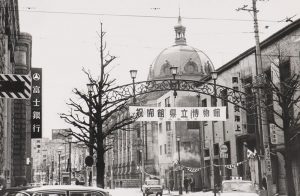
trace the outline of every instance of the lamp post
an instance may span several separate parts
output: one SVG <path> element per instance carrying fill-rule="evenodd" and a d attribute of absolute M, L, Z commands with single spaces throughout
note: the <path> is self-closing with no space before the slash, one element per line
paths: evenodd
<path fill-rule="evenodd" d="M 72 139 L 69 137 L 68 136 L 69 150 L 69 183 L 71 186 L 72 179 L 71 181 L 72 175 L 72 171 L 71 156 L 71 149 L 72 145 L 71 147 L 72 140 L 71 142 Z"/>
<path fill-rule="evenodd" d="M 114 152 L 112 152 L 112 157 L 111 170 L 111 189 L 114 189 L 114 178 L 113 173 L 114 175 L 113 171 L 114 163 Z"/>
<path fill-rule="evenodd" d="M 94 139 L 92 125 L 92 121 L 91 116 L 89 116 L 89 156 L 93 157 L 93 151 Z M 88 92 L 89 98 L 89 102 L 91 103 L 92 101 L 92 96 L 93 88 L 94 84 L 90 83 L 88 84 L 87 85 Z M 91 171 L 89 173 L 89 186 L 93 185 L 92 184 L 92 168 Z M 90 103 L 89 105 L 89 115 L 91 115 L 92 111 L 91 105 Z"/>
<path fill-rule="evenodd" d="M 175 66 L 171 66 L 170 69 L 171 73 L 173 77 L 174 82 L 175 80 L 175 78 L 177 74 L 178 69 L 179 68 Z M 175 99 L 177 95 L 177 93 L 176 88 L 174 88 L 174 92 L 173 93 Z"/>
<path fill-rule="evenodd" d="M 58 174 L 59 186 L 61 183 L 61 176 L 60 172 L 61 168 L 60 170 L 60 165 L 61 151 L 59 150 L 57 151 L 58 155 L 58 163 L 59 161 L 58 165 L 59 169 L 58 167 Z"/>
<path fill-rule="evenodd" d="M 182 180 L 181 176 L 182 172 L 181 170 L 180 155 L 180 138 L 178 135 L 176 138 L 178 149 L 178 158 L 179 172 L 179 194 L 182 195 Z"/>
<path fill-rule="evenodd" d="M 212 104 L 215 108 L 217 105 L 217 96 L 216 81 L 218 76 L 216 71 L 212 71 L 211 73 L 211 77 L 213 81 L 214 85 L 213 84 L 214 91 L 214 95 Z M 216 122 L 212 121 L 212 125 L 213 143 L 214 146 L 215 140 L 215 123 Z M 216 176 L 214 175 L 213 184 L 214 185 L 213 189 L 214 187 L 214 195 L 216 196 Z M 214 166 L 213 165 L 214 159 L 212 159 L 212 169 L 214 174 L 215 174 L 214 170 L 215 170 Z M 212 156 L 214 155 L 209 155 Z"/>
<path fill-rule="evenodd" d="M 133 103 L 135 104 L 136 103 L 135 88 L 135 79 L 137 74 L 137 70 L 130 70 L 130 74 L 133 82 Z"/>

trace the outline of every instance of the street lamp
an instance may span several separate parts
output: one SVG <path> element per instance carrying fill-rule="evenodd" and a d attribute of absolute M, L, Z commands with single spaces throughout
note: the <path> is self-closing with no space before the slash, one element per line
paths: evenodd
<path fill-rule="evenodd" d="M 135 104 L 136 103 L 135 88 L 135 79 L 137 74 L 137 70 L 130 70 L 130 74 L 133 82 L 133 103 Z"/>
<path fill-rule="evenodd" d="M 171 73 L 173 77 L 173 79 L 174 81 L 177 74 L 178 67 L 174 66 L 171 66 L 170 69 Z M 174 87 L 174 90 L 173 95 L 175 99 L 177 95 L 176 87 Z"/>
<path fill-rule="evenodd" d="M 181 170 L 180 155 L 180 138 L 178 135 L 176 138 L 178 149 L 178 158 L 179 172 L 179 194 L 182 195 L 182 183 L 181 172 L 182 174 Z"/>
<path fill-rule="evenodd" d="M 214 100 L 213 104 L 215 104 L 212 106 L 217 106 L 217 97 L 216 99 L 217 93 L 216 86 L 216 82 L 218 75 L 219 74 L 215 71 L 212 71 L 211 73 L 211 77 L 214 83 L 214 87 L 213 85 L 214 89 Z"/>
<path fill-rule="evenodd" d="M 60 162 L 61 154 L 61 150 L 59 150 L 57 151 L 59 160 L 58 161 L 59 163 L 58 165 L 59 169 L 58 167 L 58 172 L 59 186 L 61 183 L 61 179 L 60 175 L 61 177 L 60 170 L 61 170 L 60 167 Z"/>

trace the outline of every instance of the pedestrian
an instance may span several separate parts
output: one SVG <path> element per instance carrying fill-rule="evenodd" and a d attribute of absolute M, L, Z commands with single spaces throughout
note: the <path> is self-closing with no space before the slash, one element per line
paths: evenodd
<path fill-rule="evenodd" d="M 171 179 L 169 181 L 169 187 L 171 191 L 173 191 L 174 185 L 174 181 L 175 180 Z"/>
<path fill-rule="evenodd" d="M 191 192 L 195 192 L 194 191 L 195 182 L 193 178 L 191 178 L 190 181 Z"/>
<path fill-rule="evenodd" d="M 189 181 L 186 176 L 184 179 L 184 187 L 187 194 L 188 192 Z"/>

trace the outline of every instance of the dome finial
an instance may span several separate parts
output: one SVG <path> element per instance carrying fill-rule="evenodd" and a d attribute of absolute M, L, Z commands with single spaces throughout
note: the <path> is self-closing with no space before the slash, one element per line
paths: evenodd
<path fill-rule="evenodd" d="M 181 19 L 180 6 L 179 8 L 179 12 L 178 21 L 178 25 L 181 25 Z"/>
<path fill-rule="evenodd" d="M 175 40 L 176 45 L 186 45 L 185 30 L 186 29 L 182 24 L 182 20 L 180 10 L 180 6 L 179 9 L 179 13 L 178 20 L 178 24 L 174 27 L 176 35 Z"/>

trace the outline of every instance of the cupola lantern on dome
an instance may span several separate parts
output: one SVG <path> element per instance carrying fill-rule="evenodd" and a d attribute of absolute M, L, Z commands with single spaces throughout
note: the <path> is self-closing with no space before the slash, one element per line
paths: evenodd
<path fill-rule="evenodd" d="M 186 27 L 181 24 L 181 17 L 179 13 L 178 19 L 178 23 L 175 27 L 174 25 L 175 34 L 176 32 L 175 43 L 177 45 L 186 45 L 185 31 Z"/>

